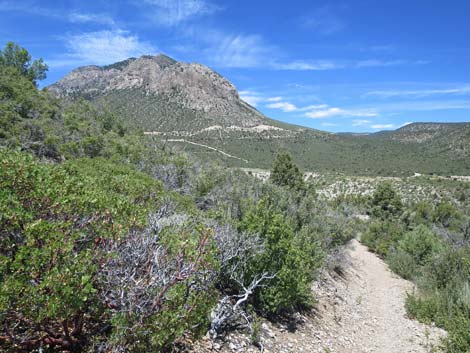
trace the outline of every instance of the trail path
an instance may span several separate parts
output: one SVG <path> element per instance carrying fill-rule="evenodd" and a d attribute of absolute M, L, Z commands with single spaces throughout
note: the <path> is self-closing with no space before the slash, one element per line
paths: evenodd
<path fill-rule="evenodd" d="M 405 307 L 406 292 L 413 292 L 413 284 L 393 274 L 385 263 L 356 240 L 352 240 L 346 250 L 344 255 L 351 262 L 341 281 L 335 281 L 334 296 L 327 292 L 320 299 L 319 316 L 324 323 L 330 323 L 330 335 L 343 339 L 331 340 L 331 351 L 342 353 L 350 352 L 361 353 L 365 352 L 384 353 L 391 353 L 432 352 L 431 348 L 444 333 L 442 330 L 422 324 L 407 317 Z M 333 311 L 330 305 L 333 296 Z"/>
<path fill-rule="evenodd" d="M 393 274 L 385 263 L 356 240 L 352 240 L 345 249 L 344 254 L 345 261 L 349 262 L 344 273 L 333 278 L 328 274 L 322 275 L 320 280 L 316 282 L 313 289 L 318 300 L 314 314 L 299 315 L 294 322 L 279 324 L 263 323 L 261 329 L 262 341 L 264 352 L 288 353 L 295 352 L 330 353 L 426 353 L 435 352 L 434 347 L 438 345 L 439 339 L 445 332 L 435 327 L 422 324 L 407 317 L 404 305 L 407 292 L 413 291 L 413 284 Z M 247 336 L 233 333 L 225 341 L 213 344 L 202 351 L 239 352 L 260 352 L 257 348 L 251 346 Z"/>
<path fill-rule="evenodd" d="M 245 162 L 246 163 L 250 162 L 249 161 L 245 159 L 238 157 L 234 156 L 216 148 L 206 145 L 198 143 L 183 139 L 167 139 L 168 142 L 181 142 L 191 144 L 197 146 L 206 148 L 217 152 L 227 157 L 237 159 Z"/>

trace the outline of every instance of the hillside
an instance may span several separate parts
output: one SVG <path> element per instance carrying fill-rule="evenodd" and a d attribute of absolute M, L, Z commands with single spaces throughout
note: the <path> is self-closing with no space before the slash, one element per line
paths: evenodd
<path fill-rule="evenodd" d="M 270 120 L 241 99 L 234 85 L 214 71 L 201 64 L 178 62 L 164 55 L 156 56 L 143 56 L 137 59 L 133 58 L 104 67 L 88 66 L 79 68 L 48 88 L 50 92 L 61 98 L 69 98 L 84 97 L 98 104 L 109 106 L 125 118 L 130 126 L 152 132 L 165 133 L 179 133 L 196 134 L 201 132 L 227 129 L 235 131 L 276 131 L 276 133 L 287 134 L 299 128 Z"/>
<path fill-rule="evenodd" d="M 104 67 L 92 66 L 77 68 L 56 83 L 48 87 L 49 91 L 58 97 L 67 99 L 86 98 L 98 106 L 116 114 L 128 128 L 144 131 L 146 135 L 166 142 L 198 155 L 203 159 L 212 160 L 217 159 L 230 166 L 269 168 L 276 152 L 282 149 L 290 151 L 296 160 L 305 170 L 354 175 L 412 175 L 416 172 L 423 173 L 470 175 L 470 124 L 410 124 L 395 131 L 372 134 L 334 134 L 288 124 L 270 119 L 242 100 L 233 84 L 210 68 L 200 64 L 178 62 L 164 55 L 133 58 Z"/>

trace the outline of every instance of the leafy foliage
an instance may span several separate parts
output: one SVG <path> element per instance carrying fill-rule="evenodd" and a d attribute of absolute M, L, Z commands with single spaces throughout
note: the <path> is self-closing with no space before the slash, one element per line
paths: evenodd
<path fill-rule="evenodd" d="M 293 161 L 291 155 L 285 152 L 282 152 L 277 155 L 272 168 L 270 176 L 270 179 L 273 184 L 280 186 L 285 186 L 294 189 L 301 189 L 304 185 L 303 179 L 303 175 Z"/>
<path fill-rule="evenodd" d="M 402 203 L 400 197 L 389 182 L 385 182 L 380 184 L 379 185 L 372 196 L 371 205 L 371 213 L 375 216 L 384 218 L 398 215 L 401 211 L 402 207 Z"/>
<path fill-rule="evenodd" d="M 3 50 L 0 50 L 0 65 L 15 68 L 22 75 L 28 79 L 35 84 L 38 80 L 42 80 L 46 78 L 46 73 L 48 69 L 47 65 L 43 61 L 42 59 L 31 61 L 31 56 L 28 51 L 24 48 L 20 47 L 16 44 L 12 42 L 8 42 Z"/>

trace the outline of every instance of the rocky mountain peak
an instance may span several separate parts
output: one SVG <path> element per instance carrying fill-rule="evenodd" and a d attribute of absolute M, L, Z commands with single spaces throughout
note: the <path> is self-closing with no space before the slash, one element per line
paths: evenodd
<path fill-rule="evenodd" d="M 251 127 L 262 125 L 270 125 L 262 114 L 241 100 L 235 86 L 225 78 L 205 65 L 194 63 L 179 62 L 163 54 L 153 56 L 147 55 L 136 58 L 131 58 L 105 66 L 87 66 L 75 69 L 56 83 L 48 87 L 49 91 L 60 97 L 84 97 L 93 101 L 114 101 L 110 104 L 118 106 L 120 111 L 127 111 L 127 116 L 135 116 L 140 126 L 144 125 L 149 128 L 166 130 L 171 129 L 203 129 L 215 126 L 228 127 L 232 126 Z M 145 101 L 144 106 L 136 103 L 138 100 Z M 139 123 L 144 120 L 145 124 Z"/>
<path fill-rule="evenodd" d="M 188 99 L 197 100 L 214 98 L 222 98 L 232 100 L 239 98 L 235 87 L 227 80 L 209 68 L 200 64 L 179 62 L 163 54 L 154 56 L 146 55 L 139 58 L 131 58 L 106 66 L 87 66 L 76 69 L 56 83 L 50 86 L 49 90 L 59 96 L 74 96 L 78 94 L 88 96 L 116 90 L 133 89 L 142 89 L 148 94 L 160 94 L 180 90 Z"/>

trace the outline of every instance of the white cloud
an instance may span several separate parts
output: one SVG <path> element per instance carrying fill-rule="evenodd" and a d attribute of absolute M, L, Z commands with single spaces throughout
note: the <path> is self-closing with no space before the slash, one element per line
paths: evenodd
<path fill-rule="evenodd" d="M 332 117 L 337 116 L 345 115 L 345 111 L 342 109 L 336 107 L 332 107 L 326 109 L 313 111 L 306 113 L 305 116 L 306 116 L 313 119 L 319 119 Z"/>
<path fill-rule="evenodd" d="M 239 91 L 239 94 L 240 98 L 246 102 L 254 107 L 258 106 L 261 102 L 265 101 L 265 98 L 258 92 L 251 90 L 241 90 L 243 91 Z"/>
<path fill-rule="evenodd" d="M 335 70 L 353 68 L 357 69 L 379 67 L 388 67 L 404 65 L 411 65 L 422 64 L 426 62 L 412 62 L 405 60 L 387 60 L 367 59 L 365 60 L 354 61 L 342 60 L 298 60 L 284 63 L 274 62 L 270 64 L 271 68 L 276 70 L 297 71 L 318 71 Z"/>
<path fill-rule="evenodd" d="M 326 104 L 321 104 L 317 105 L 311 105 L 301 108 L 297 109 L 300 111 L 307 111 L 323 109 L 328 108 L 328 105 Z"/>
<path fill-rule="evenodd" d="M 258 96 L 242 95 L 240 93 L 240 97 L 241 99 L 249 104 L 254 107 L 258 106 L 259 103 L 263 100 L 262 98 Z"/>
<path fill-rule="evenodd" d="M 374 103 L 375 107 L 381 111 L 387 112 L 410 111 L 428 111 L 451 110 L 470 110 L 470 100 L 421 100 L 419 101 L 396 101 L 388 103 Z"/>
<path fill-rule="evenodd" d="M 352 121 L 352 126 L 363 126 L 371 123 L 371 121 L 370 120 L 360 119 L 356 119 Z"/>
<path fill-rule="evenodd" d="M 311 60 L 286 60 L 287 54 L 277 47 L 268 44 L 262 36 L 255 34 L 231 34 L 202 26 L 193 25 L 184 27 L 180 34 L 188 39 L 192 42 L 179 44 L 175 49 L 187 53 L 193 53 L 196 55 L 203 53 L 205 61 L 216 67 L 243 68 L 259 68 L 278 71 L 320 71 L 346 69 L 354 69 L 375 66 L 389 66 L 407 64 L 408 62 L 404 60 L 388 61 L 382 61 L 374 59 L 357 61 L 349 60 L 327 60 L 323 59 Z"/>
<path fill-rule="evenodd" d="M 288 102 L 275 102 L 277 103 L 273 103 L 266 105 L 267 108 L 276 109 L 280 109 L 285 112 L 292 112 L 297 110 L 298 108 L 294 105 Z"/>
<path fill-rule="evenodd" d="M 263 41 L 261 36 L 256 35 L 217 36 L 213 39 L 216 41 L 215 47 L 209 48 L 208 59 L 212 61 L 219 67 L 246 68 L 259 67 L 265 65 L 268 59 L 272 54 L 272 48 L 268 47 Z"/>
<path fill-rule="evenodd" d="M 418 98 L 431 96 L 438 95 L 470 95 L 470 85 L 465 86 L 442 89 L 411 90 L 384 90 L 372 91 L 365 94 L 365 96 L 376 96 L 382 98 L 390 98 L 404 96 L 402 97 L 407 97 Z"/>
<path fill-rule="evenodd" d="M 314 61 L 310 62 L 298 60 L 299 61 L 295 61 L 286 63 L 275 63 L 271 64 L 273 69 L 291 71 L 322 71 L 326 70 L 339 69 L 344 67 L 342 64 L 331 61 Z"/>
<path fill-rule="evenodd" d="M 99 14 L 83 13 L 76 11 L 69 12 L 58 9 L 55 7 L 45 7 L 32 3 L 16 1 L 0 1 L 0 11 L 13 11 L 51 18 L 57 20 L 62 20 L 74 23 L 93 23 L 112 26 L 115 25 L 115 21 L 107 14 L 103 13 Z"/>
<path fill-rule="evenodd" d="M 103 31 L 93 32 L 66 36 L 66 45 L 69 51 L 57 60 L 47 60 L 51 66 L 66 66 L 90 64 L 103 65 L 112 63 L 132 57 L 137 57 L 142 55 L 155 53 L 156 49 L 149 43 L 140 41 L 138 37 L 126 31 L 118 30 L 107 30 Z"/>
<path fill-rule="evenodd" d="M 32 3 L 24 3 L 17 1 L 0 1 L 0 11 L 4 11 L 8 12 L 10 11 L 21 12 L 41 16 L 55 18 L 59 18 L 61 14 L 53 9 L 47 9 L 36 5 Z"/>
<path fill-rule="evenodd" d="M 401 127 L 414 123 L 412 122 L 406 122 L 401 125 L 399 126 Z"/>
<path fill-rule="evenodd" d="M 282 101 L 282 97 L 278 96 L 279 97 L 273 97 L 267 98 L 267 101 L 270 102 L 277 102 Z"/>
<path fill-rule="evenodd" d="M 357 68 L 378 67 L 387 67 L 394 66 L 403 65 L 407 63 L 407 61 L 403 60 L 393 60 L 389 61 L 385 60 L 369 59 L 365 60 L 363 60 L 356 62 L 354 66 Z"/>
<path fill-rule="evenodd" d="M 319 33 L 327 35 L 335 33 L 343 30 L 346 26 L 345 22 L 337 15 L 338 9 L 334 9 L 329 6 L 323 6 L 312 13 L 307 17 L 302 20 L 301 26 L 307 29 L 313 29 Z"/>
<path fill-rule="evenodd" d="M 393 124 L 377 124 L 375 125 L 371 125 L 371 128 L 374 129 L 391 129 L 395 128 L 395 125 Z"/>
<path fill-rule="evenodd" d="M 153 13 L 152 11 L 151 17 L 159 24 L 165 26 L 172 27 L 189 20 L 193 18 L 211 14 L 220 9 L 218 7 L 204 0 L 144 0 L 145 3 L 152 6 Z"/>
<path fill-rule="evenodd" d="M 378 115 L 375 111 L 367 110 L 348 110 L 336 107 L 325 107 L 319 109 L 313 110 L 306 113 L 305 112 L 305 116 L 314 119 L 320 119 L 329 118 L 337 116 L 350 117 L 374 117 Z"/>
<path fill-rule="evenodd" d="M 95 14 L 75 12 L 73 12 L 69 14 L 68 18 L 70 22 L 75 23 L 93 23 L 112 26 L 115 25 L 115 21 L 109 16 L 105 14 Z"/>

